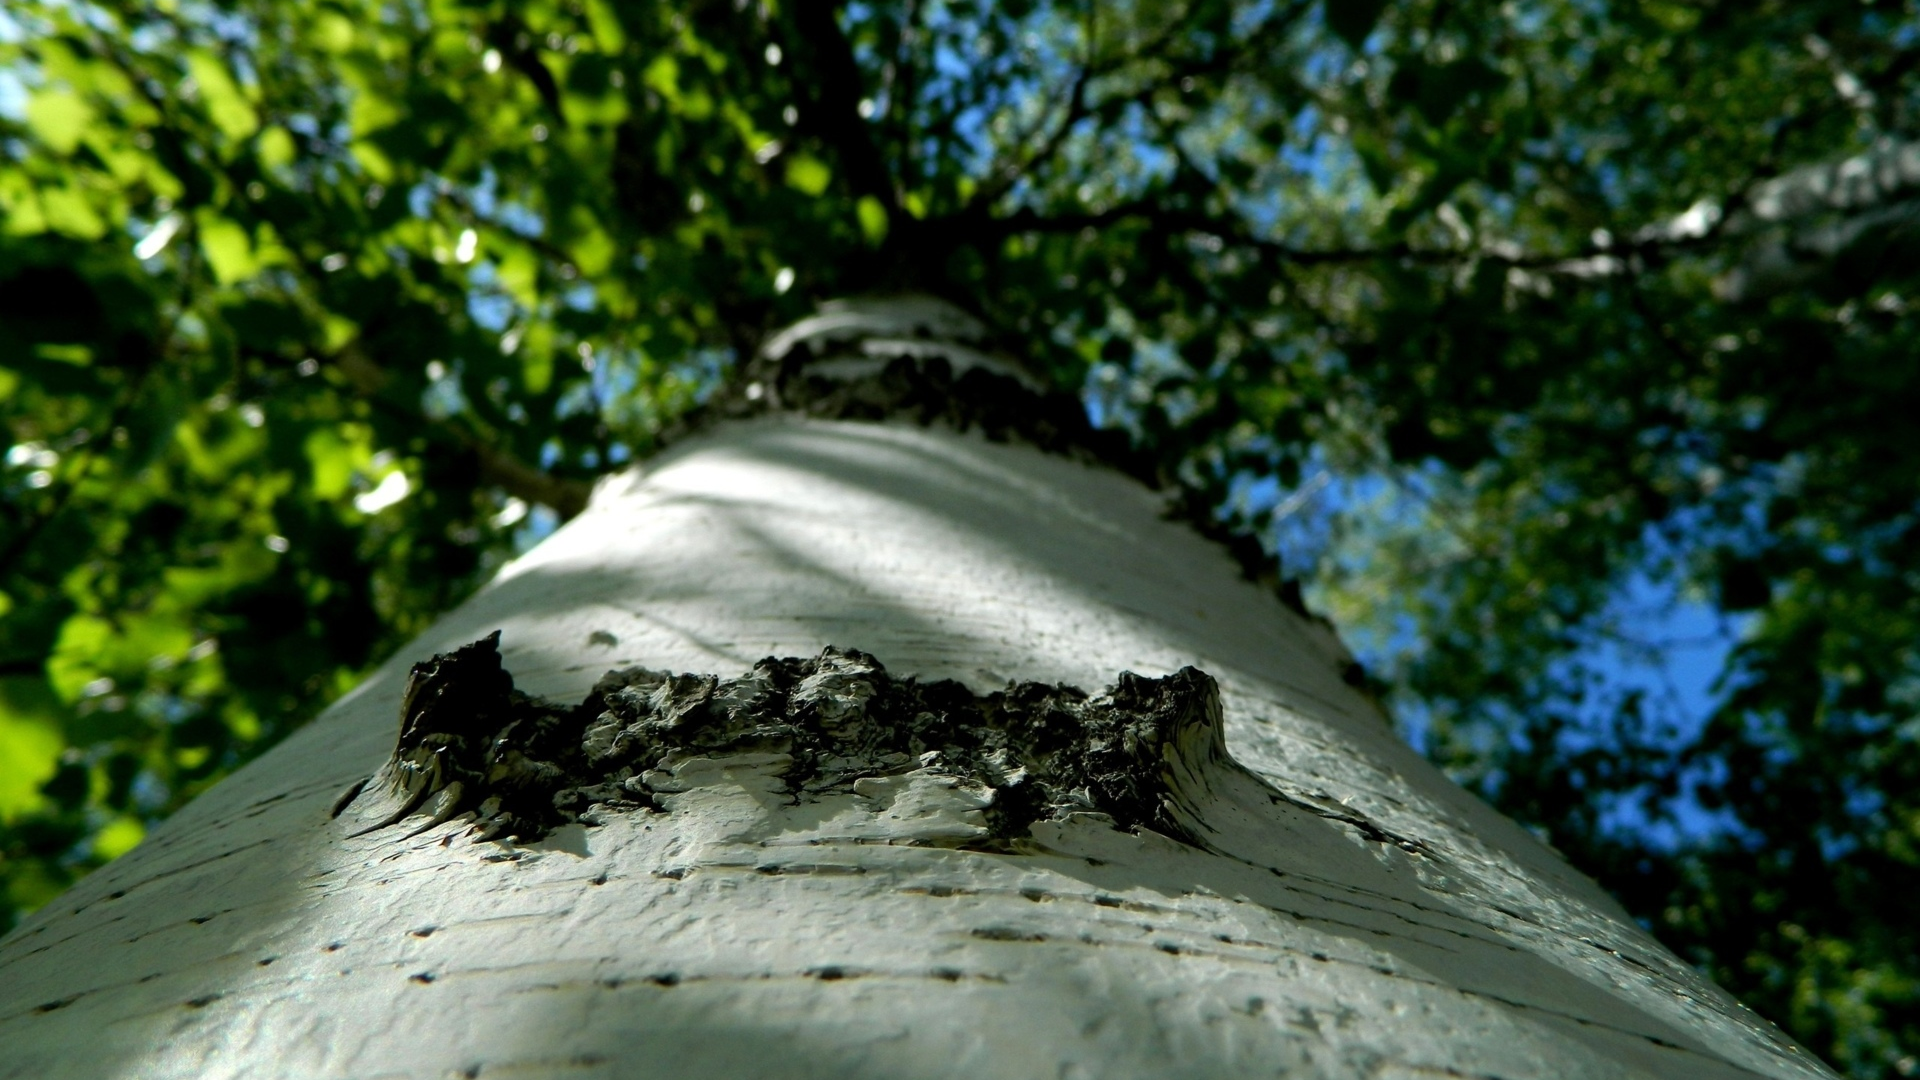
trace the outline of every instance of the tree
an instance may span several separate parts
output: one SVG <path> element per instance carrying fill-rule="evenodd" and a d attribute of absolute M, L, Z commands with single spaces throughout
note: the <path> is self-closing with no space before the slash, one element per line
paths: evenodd
<path fill-rule="evenodd" d="M 13 5 L 0 27 L 1 386 L 9 431 L 0 576 L 0 869 L 14 910 L 32 910 L 237 765 L 294 730 L 551 524 L 578 511 L 596 474 L 651 453 L 781 327 L 823 300 L 883 285 L 924 287 L 988 316 L 1007 348 L 1068 389 L 1207 525 L 1238 536 L 1242 566 L 1338 617 L 1409 737 L 1454 776 L 1565 849 L 1676 950 L 1851 1073 L 1874 1078 L 1918 1069 L 1920 944 L 1903 903 L 1915 880 L 1913 499 L 1910 184 L 1913 12 L 1888 3 L 1672 4 L 881 5 L 287 5 Z M 1685 598 L 1729 624 L 1721 688 L 1692 708 L 1615 676 L 1621 653 L 1658 652 L 1620 603 L 1645 590 Z"/>
<path fill-rule="evenodd" d="M 951 432 L 952 418 L 1003 437 L 1062 444 L 1045 401 L 959 310 L 921 299 L 836 306 L 776 339 L 735 406 L 769 403 L 773 421 L 726 421 L 601 492 L 594 506 L 424 636 L 443 652 L 401 676 L 412 646 L 312 725 L 198 801 L 9 938 L 1 1038 L 13 1076 L 98 1075 L 132 1064 L 178 1076 L 549 1073 L 788 1075 L 1367 1075 L 1820 1076 L 1832 1074 L 1648 938 L 1594 886 L 1413 755 L 1341 673 L 1351 661 L 1329 632 L 1244 580 L 1226 554 L 1161 516 L 1150 493 L 1109 469 Z M 526 699 L 502 670 L 500 641 L 524 683 L 583 708 Z M 379 774 L 361 777 L 390 731 L 398 698 L 400 738 Z M 850 640 L 921 676 L 900 682 Z M 791 419 L 794 410 L 895 422 Z"/>

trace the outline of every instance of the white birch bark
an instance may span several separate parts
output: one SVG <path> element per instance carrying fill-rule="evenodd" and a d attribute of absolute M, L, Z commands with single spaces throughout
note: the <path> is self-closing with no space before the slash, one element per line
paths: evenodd
<path fill-rule="evenodd" d="M 1155 495 L 1111 471 L 935 428 L 770 419 L 723 425 L 638 471 L 604 482 L 592 506 L 300 733 L 202 798 L 0 943 L 0 1077 L 1425 1077 L 1812 1077 L 1832 1074 L 1636 928 L 1597 887 L 1417 757 L 1338 675 L 1343 650 L 1330 634 L 1243 580 L 1223 551 L 1163 518 Z M 495 631 L 522 689 L 576 701 L 605 670 L 632 665 L 735 676 L 763 656 L 810 656 L 830 644 L 873 652 L 893 673 L 955 678 L 982 692 L 1019 678 L 1105 688 L 1122 669 L 1158 676 L 1191 664 L 1219 679 L 1227 748 L 1251 773 L 1216 758 L 1204 731 L 1170 769 L 1181 814 L 1209 848 L 1114 829 L 1094 814 L 1040 823 L 1016 854 L 965 849 L 978 820 L 978 796 L 913 774 L 796 804 L 761 759 L 684 762 L 666 812 L 612 811 L 533 844 L 472 841 L 460 820 L 408 837 L 421 819 L 351 838 L 328 804 L 389 754 L 406 665 Z"/>

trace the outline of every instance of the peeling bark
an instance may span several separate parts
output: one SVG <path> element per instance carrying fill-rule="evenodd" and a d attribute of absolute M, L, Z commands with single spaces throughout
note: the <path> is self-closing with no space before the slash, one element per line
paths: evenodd
<path fill-rule="evenodd" d="M 825 420 L 904 421 L 981 433 L 991 440 L 1019 442 L 1050 453 L 1115 467 L 1149 484 L 1158 480 L 1155 466 L 1135 453 L 1123 431 L 1093 429 L 1077 397 L 1047 384 L 1024 365 L 998 348 L 983 323 L 952 305 L 928 296 L 910 295 L 829 302 L 820 313 L 776 335 L 711 404 L 693 412 L 664 438 L 670 444 L 707 429 L 715 422 L 786 415 Z"/>
<path fill-rule="evenodd" d="M 1129 831 L 1144 828 L 1200 845 L 1180 816 L 1182 781 L 1211 786 L 1210 770 L 1236 767 L 1226 753 L 1216 683 L 1192 667 L 1157 680 L 1128 673 L 1097 697 L 1075 687 L 1025 682 L 982 696 L 955 681 L 896 680 L 870 654 L 830 647 L 811 660 L 767 658 L 736 679 L 629 668 L 602 676 L 582 704 L 569 706 L 519 693 L 500 664 L 497 633 L 414 666 L 409 673 L 396 749 L 377 775 L 349 787 L 329 813 L 355 824 L 354 836 L 406 822 L 415 836 L 454 819 L 469 820 L 476 843 L 506 837 L 534 842 L 598 809 L 669 811 L 691 772 L 747 767 L 779 781 L 772 789 L 800 802 L 831 795 L 915 791 L 958 809 L 957 816 L 929 813 L 914 841 L 1006 851 L 1038 822 L 1096 813 Z"/>

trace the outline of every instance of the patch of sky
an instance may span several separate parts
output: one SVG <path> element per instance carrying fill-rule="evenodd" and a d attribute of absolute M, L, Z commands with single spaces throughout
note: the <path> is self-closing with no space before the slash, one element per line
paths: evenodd
<path fill-rule="evenodd" d="M 1276 13 L 1276 4 L 1271 0 L 1255 0 L 1257 2 L 1236 6 L 1230 14 L 1230 33 L 1237 37 L 1244 37 L 1261 29 Z"/>
<path fill-rule="evenodd" d="M 467 197 L 475 214 L 483 218 L 491 218 L 496 210 L 498 201 L 497 194 L 498 178 L 497 173 L 491 166 L 482 168 L 477 182 L 468 188 Z"/>
<path fill-rule="evenodd" d="M 490 168 L 483 168 L 478 181 L 461 189 L 461 194 L 473 214 L 480 219 L 501 225 L 518 235 L 531 238 L 544 233 L 544 219 L 534 210 L 515 202 L 502 200 L 499 195 L 499 180 L 496 172 Z M 436 191 L 445 185 L 446 181 L 437 181 Z"/>
<path fill-rule="evenodd" d="M 492 271 L 490 266 L 483 264 L 475 268 L 474 281 L 475 286 L 467 291 L 467 311 L 475 324 L 488 331 L 496 334 L 504 332 L 518 311 L 518 305 L 507 295 L 490 289 L 491 282 L 479 282 L 480 271 Z"/>
<path fill-rule="evenodd" d="M 151 54 L 156 52 L 177 40 L 178 35 L 175 27 L 171 22 L 161 19 L 154 19 L 139 23 L 126 33 L 127 44 L 136 52 L 144 54 Z"/>
<path fill-rule="evenodd" d="M 152 771 L 143 769 L 137 773 L 129 788 L 129 798 L 134 808 L 144 815 L 158 814 L 172 798 L 171 789 Z"/>
<path fill-rule="evenodd" d="M 1392 568 L 1388 562 L 1411 558 L 1445 561 L 1459 544 L 1450 540 L 1438 493 L 1450 483 L 1437 465 L 1395 473 L 1340 464 L 1315 447 L 1300 470 L 1301 482 L 1287 488 L 1273 475 L 1248 471 L 1231 477 L 1220 515 L 1255 530 L 1287 576 L 1302 577 L 1310 606 L 1333 614 L 1347 643 L 1368 670 L 1391 677 L 1421 655 L 1424 631 L 1413 598 L 1399 594 L 1391 582 L 1427 575 L 1417 567 Z M 1753 625 L 1752 615 L 1722 613 L 1693 592 L 1683 576 L 1684 562 L 1649 530 L 1644 559 L 1624 575 L 1595 616 L 1568 630 L 1574 646 L 1543 674 L 1560 697 L 1551 706 L 1569 722 L 1559 735 L 1563 752 L 1619 747 L 1623 737 L 1640 751 L 1678 755 L 1697 741 L 1706 722 L 1735 688 L 1728 669 L 1737 646 Z M 1744 834 L 1740 822 L 1727 812 L 1707 810 L 1694 792 L 1725 764 L 1702 759 L 1681 770 L 1678 794 L 1667 798 L 1646 788 L 1608 797 L 1600 823 L 1612 833 L 1664 851 Z M 1394 700 L 1395 718 L 1409 743 L 1430 752 L 1432 713 L 1423 703 L 1400 697 Z M 1496 730 L 1520 731 L 1520 719 L 1486 711 Z M 1620 728 L 1626 702 L 1637 701 L 1639 721 L 1631 732 Z"/>
<path fill-rule="evenodd" d="M 598 293 L 591 283 L 583 280 L 568 288 L 561 297 L 562 304 L 569 309 L 580 312 L 590 312 L 597 306 Z"/>
<path fill-rule="evenodd" d="M 1132 102 L 1123 110 L 1117 134 L 1130 145 L 1133 159 L 1138 163 L 1142 187 L 1157 180 L 1172 179 L 1179 160 L 1171 150 L 1159 146 L 1153 139 L 1146 106 L 1139 102 Z"/>
<path fill-rule="evenodd" d="M 733 368 L 735 361 L 733 349 L 720 347 L 707 347 L 693 350 L 670 369 L 674 377 L 688 387 L 695 402 L 704 404 L 722 384 L 728 372 Z"/>
<path fill-rule="evenodd" d="M 1630 699 L 1640 702 L 1643 729 L 1630 735 L 1639 747 L 1678 755 L 1698 741 L 1707 719 L 1723 704 L 1730 689 L 1726 675 L 1732 653 L 1752 624 L 1752 616 L 1724 613 L 1691 596 L 1684 583 L 1640 567 L 1627 574 L 1597 618 L 1581 632 L 1579 649 L 1554 664 L 1549 676 L 1558 685 L 1592 687 L 1588 694 L 1565 702 L 1565 713 L 1572 721 L 1560 736 L 1564 750 L 1608 749 L 1619 744 L 1622 704 Z M 1692 793 L 1700 776 L 1683 776 L 1679 794 L 1667 799 L 1624 802 L 1602 819 L 1604 827 L 1631 833 L 1668 850 L 1739 831 L 1739 821 L 1728 812 L 1708 811 Z"/>
<path fill-rule="evenodd" d="M 227 9 L 219 5 L 198 0 L 184 0 L 179 7 L 179 23 L 210 31 L 217 39 L 231 44 L 252 47 L 258 43 L 258 29 L 253 20 L 240 11 Z M 113 27 L 99 27 L 105 31 Z"/>
<path fill-rule="evenodd" d="M 426 218 L 430 216 L 432 206 L 437 196 L 437 186 L 430 180 L 422 180 L 409 187 L 406 197 L 410 213 L 417 218 Z"/>
<path fill-rule="evenodd" d="M 1326 132 L 1315 130 L 1303 146 L 1296 146 L 1290 141 L 1277 149 L 1283 164 L 1297 174 L 1303 176 L 1314 186 L 1327 191 L 1335 187 L 1341 179 L 1361 175 L 1361 161 L 1347 141 L 1335 138 Z M 1353 197 L 1360 197 L 1360 185 L 1349 185 Z"/>
<path fill-rule="evenodd" d="M 1014 142 L 1019 130 L 1030 125 L 1050 107 L 1049 89 L 1062 99 L 1073 74 L 1079 29 L 1065 20 L 1047 19 L 1043 10 L 1024 20 L 1013 20 L 1001 12 L 991 12 L 983 18 L 960 18 L 949 5 L 932 5 L 922 18 L 922 29 L 931 41 L 928 53 L 932 64 L 921 96 L 929 110 L 946 113 L 922 121 L 930 130 L 947 128 L 960 145 L 963 168 L 978 176 L 994 165 L 997 141 Z M 993 49 L 997 41 L 1013 42 L 1014 48 Z M 928 147 L 927 160 L 934 160 L 938 147 Z M 980 94 L 981 87 L 995 87 L 992 94 Z"/>
<path fill-rule="evenodd" d="M 427 366 L 428 383 L 421 395 L 421 410 L 432 419 L 442 420 L 465 413 L 470 407 L 461 383 L 461 366 L 457 363 L 451 367 L 439 361 L 434 361 Z"/>
<path fill-rule="evenodd" d="M 1119 428 L 1138 438 L 1142 433 L 1141 421 L 1144 408 L 1153 402 L 1161 384 L 1169 379 L 1193 376 L 1192 369 L 1183 362 L 1170 344 L 1159 341 L 1135 341 L 1131 362 L 1125 365 L 1105 360 L 1090 366 L 1082 385 L 1081 398 L 1092 424 L 1098 428 Z"/>
<path fill-rule="evenodd" d="M 545 232 L 544 220 L 541 215 L 532 209 L 517 203 L 508 202 L 500 205 L 493 219 L 499 224 L 520 236 L 528 238 L 538 237 Z"/>
<path fill-rule="evenodd" d="M 27 85 L 16 65 L 0 70 L 0 117 L 17 123 L 24 122 L 29 95 Z"/>
<path fill-rule="evenodd" d="M 598 415 L 602 412 L 601 403 L 604 399 L 598 393 L 592 377 L 586 380 L 570 382 L 558 396 L 555 405 L 555 417 L 563 420 L 576 415 Z M 543 461 L 543 468 L 550 467 L 552 463 Z"/>
<path fill-rule="evenodd" d="M 1623 704 L 1636 699 L 1645 718 L 1639 731 L 1627 733 L 1640 751 L 1664 752 L 1677 758 L 1697 741 L 1707 721 L 1729 693 L 1728 662 L 1750 619 L 1722 613 L 1699 601 L 1686 599 L 1680 586 L 1635 571 L 1619 589 L 1603 618 L 1612 624 L 1605 633 L 1588 633 L 1578 651 L 1554 665 L 1550 677 L 1567 686 L 1584 679 L 1592 688 L 1568 713 L 1574 722 L 1560 734 L 1563 749 L 1609 751 L 1621 745 Z M 1725 763 L 1702 759 L 1679 769 L 1677 793 L 1667 796 L 1644 795 L 1609 808 L 1601 819 L 1602 828 L 1618 836 L 1632 835 L 1664 852 L 1744 832 L 1732 811 L 1707 809 L 1695 794 L 1700 785 L 1714 781 Z"/>
<path fill-rule="evenodd" d="M 1595 167 L 1593 174 L 1599 190 L 1611 208 L 1618 209 L 1626 204 L 1630 194 L 1625 176 L 1618 166 L 1610 162 L 1602 162 Z M 1571 149 L 1568 155 L 1570 162 L 1577 165 L 1585 155 L 1585 151 L 1576 147 Z"/>
<path fill-rule="evenodd" d="M 534 505 L 512 534 L 512 544 L 516 555 L 524 554 L 552 534 L 559 525 L 558 515 L 552 509 L 543 505 Z"/>
<path fill-rule="evenodd" d="M 1908 49 L 1920 40 L 1920 21 L 1910 17 L 1902 20 L 1883 8 L 1864 12 L 1861 19 L 1861 26 L 1869 40 L 1878 37 L 1900 50 Z"/>
<path fill-rule="evenodd" d="M 1343 81 L 1351 69 L 1353 62 L 1351 51 L 1344 46 L 1330 45 L 1309 51 L 1299 65 L 1304 82 L 1323 85 Z"/>

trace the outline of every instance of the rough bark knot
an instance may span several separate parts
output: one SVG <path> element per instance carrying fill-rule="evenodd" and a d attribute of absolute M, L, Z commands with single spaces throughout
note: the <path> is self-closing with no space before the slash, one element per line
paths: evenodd
<path fill-rule="evenodd" d="M 796 803 L 848 792 L 891 807 L 888 815 L 948 820 L 934 810 L 957 811 L 979 821 L 987 844 L 1024 837 L 1033 823 L 1080 813 L 1104 814 L 1120 829 L 1146 828 L 1193 843 L 1182 802 L 1206 788 L 1209 770 L 1236 767 L 1225 752 L 1217 687 L 1211 676 L 1190 667 L 1160 679 L 1125 673 L 1099 695 L 1070 686 L 1020 682 L 983 695 L 951 680 L 925 682 L 891 676 L 871 654 L 831 646 L 811 659 L 767 658 L 736 678 L 632 668 L 607 673 L 579 705 L 542 700 L 518 691 L 501 661 L 498 633 L 413 666 L 403 693 L 397 747 L 378 773 L 347 790 L 332 808 L 360 835 L 424 814 L 416 834 L 465 815 L 477 840 L 539 837 L 596 806 L 670 812 L 673 795 L 699 785 L 712 770 L 749 771 L 771 779 L 774 792 Z M 955 842 L 935 828 L 925 843 Z"/>

